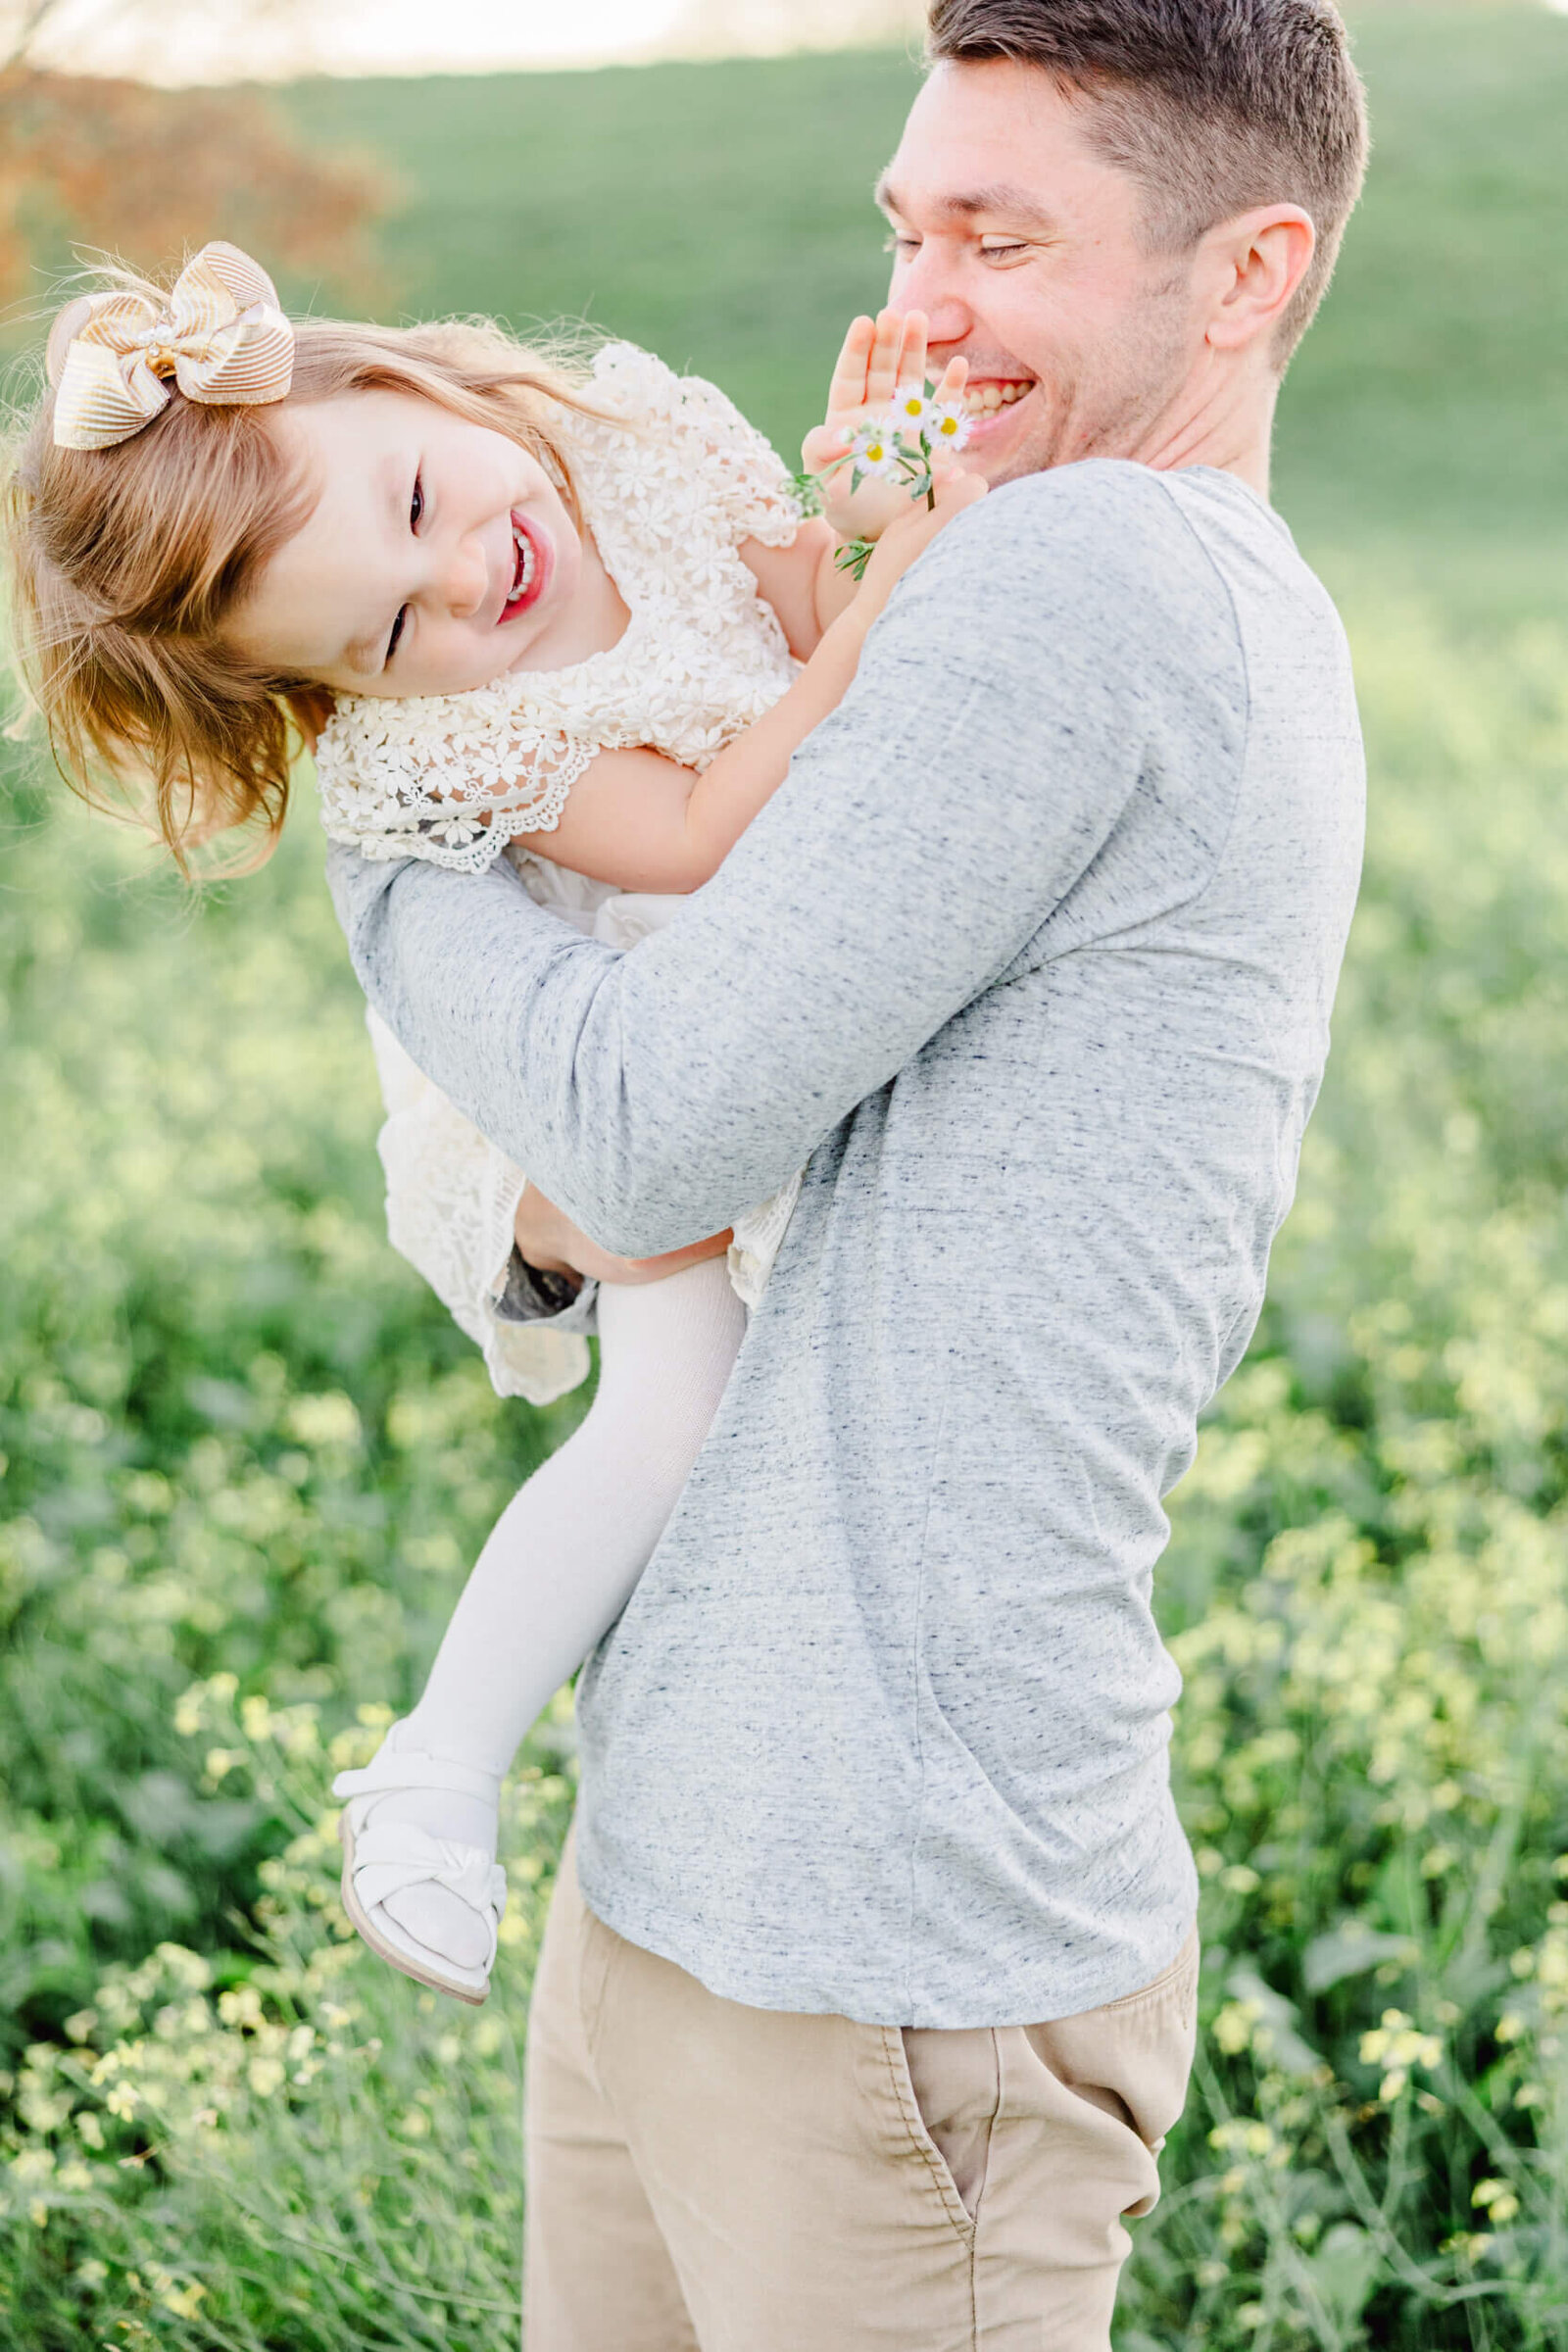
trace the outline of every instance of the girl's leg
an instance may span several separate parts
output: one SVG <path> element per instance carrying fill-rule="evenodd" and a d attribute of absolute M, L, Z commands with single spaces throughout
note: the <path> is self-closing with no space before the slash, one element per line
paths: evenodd
<path fill-rule="evenodd" d="M 499 1780 L 539 1712 L 622 1610 L 679 1496 L 723 1394 L 746 1324 L 721 1257 L 643 1287 L 605 1287 L 600 1296 L 601 1381 L 583 1424 L 536 1473 L 503 1513 L 461 1595 L 420 1701 L 392 1737 L 396 1749 L 417 1750 L 479 1768 Z M 412 1936 L 466 1969 L 485 1965 L 487 1926 L 457 1894 L 431 1881 L 385 1897 L 384 1908 Z M 436 1837 L 495 1851 L 495 1805 L 481 1797 L 421 1788 L 388 1792 L 374 1806 L 377 1823 L 407 1822 Z"/>

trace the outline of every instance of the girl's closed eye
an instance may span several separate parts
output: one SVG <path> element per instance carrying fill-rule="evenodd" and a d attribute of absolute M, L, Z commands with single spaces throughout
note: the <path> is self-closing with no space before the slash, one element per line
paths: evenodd
<path fill-rule="evenodd" d="M 425 495 L 422 482 L 422 474 L 416 472 L 410 503 L 410 528 L 416 534 L 425 510 Z M 397 650 L 405 628 L 409 608 L 405 605 L 396 615 L 390 634 L 382 668 L 389 666 Z"/>

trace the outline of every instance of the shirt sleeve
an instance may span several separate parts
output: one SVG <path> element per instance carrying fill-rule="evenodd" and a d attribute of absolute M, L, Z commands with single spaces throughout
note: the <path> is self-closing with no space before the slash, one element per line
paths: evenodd
<path fill-rule="evenodd" d="M 871 633 L 851 694 L 798 753 L 788 780 L 716 875 L 661 932 L 624 955 L 565 932 L 502 870 L 466 882 L 420 865 L 379 869 L 334 858 L 332 881 L 354 959 L 368 994 L 422 1067 L 598 1243 L 624 1255 L 653 1254 L 717 1230 L 787 1178 L 855 1105 L 884 1086 L 960 1009 L 1006 972 L 1144 797 L 1205 756 L 1235 758 L 1236 624 L 1213 567 L 1152 473 L 1101 462 L 1009 486 L 956 519 L 906 576 Z"/>

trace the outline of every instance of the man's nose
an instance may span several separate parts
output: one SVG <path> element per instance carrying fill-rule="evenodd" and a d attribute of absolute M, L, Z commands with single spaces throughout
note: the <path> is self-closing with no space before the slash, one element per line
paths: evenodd
<path fill-rule="evenodd" d="M 971 331 L 974 316 L 955 284 L 955 265 L 935 241 L 927 240 L 912 256 L 899 262 L 893 273 L 889 301 L 900 311 L 921 310 L 928 318 L 928 341 L 932 347 L 960 344 Z"/>
<path fill-rule="evenodd" d="M 478 534 L 469 534 L 454 543 L 447 558 L 440 585 L 444 602 L 455 618 L 464 619 L 470 617 L 482 609 L 491 590 L 490 567 Z"/>

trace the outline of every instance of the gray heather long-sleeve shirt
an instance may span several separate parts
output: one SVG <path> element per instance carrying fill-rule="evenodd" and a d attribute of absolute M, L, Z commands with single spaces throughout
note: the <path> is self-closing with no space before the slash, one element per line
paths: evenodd
<path fill-rule="evenodd" d="M 1167 1493 L 1192 1461 L 1197 1418 L 1249 1342 L 1326 1054 L 1329 1011 L 1359 871 L 1364 773 L 1348 651 L 1334 611 L 1274 514 L 1227 474 L 1093 462 L 1006 486 L 951 525 L 904 580 L 868 641 L 856 684 L 719 872 L 662 932 L 624 956 L 564 930 L 500 866 L 481 879 L 333 855 L 332 885 L 366 989 L 421 1067 L 581 1225 L 616 1251 L 647 1254 L 716 1230 L 808 1160 L 802 1200 L 708 1444 L 648 1572 L 582 1680 L 580 1872 L 588 1903 L 612 1928 L 746 2004 L 936 2028 L 1047 2020 L 1136 1990 L 1176 1955 L 1196 1907 L 1195 1872 L 1168 1791 L 1168 1714 L 1180 1685 L 1150 1609 Z"/>

